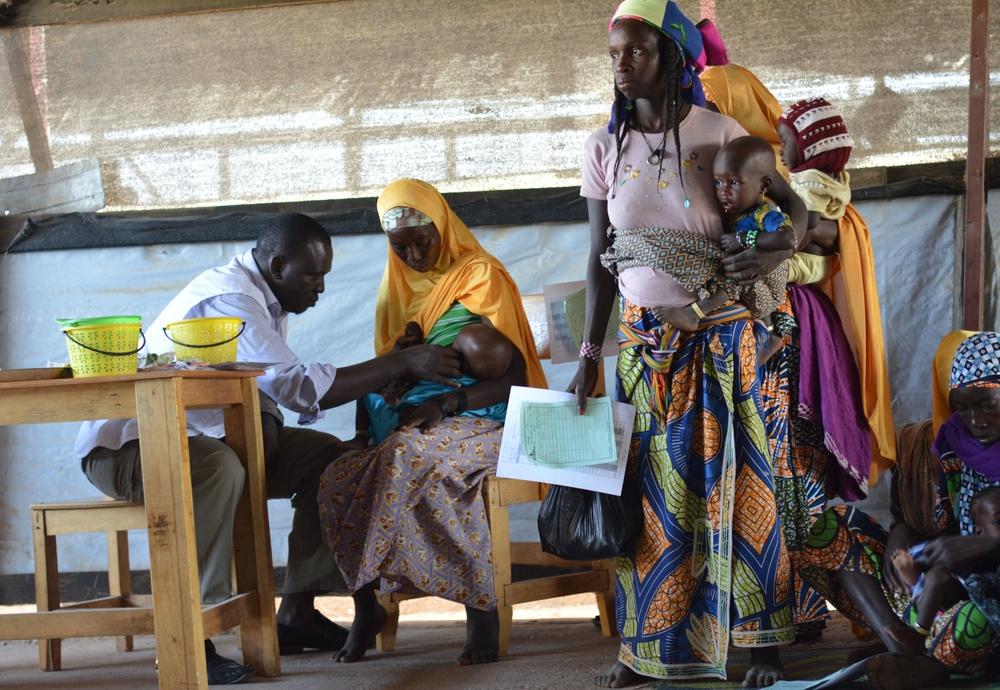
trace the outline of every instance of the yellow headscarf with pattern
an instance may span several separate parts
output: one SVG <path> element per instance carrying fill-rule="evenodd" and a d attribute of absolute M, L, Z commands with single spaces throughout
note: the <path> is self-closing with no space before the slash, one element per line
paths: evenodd
<path fill-rule="evenodd" d="M 400 207 L 415 209 L 431 219 L 441 238 L 440 254 L 434 266 L 426 272 L 414 271 L 390 249 L 377 297 L 374 341 L 376 354 L 382 355 L 389 352 L 409 321 L 418 322 L 425 335 L 455 302 L 459 302 L 473 313 L 485 318 L 517 347 L 525 360 L 528 386 L 547 387 L 517 286 L 500 261 L 484 250 L 467 227 L 433 186 L 420 180 L 400 179 L 387 186 L 378 199 L 377 206 L 380 220 L 389 210 Z"/>

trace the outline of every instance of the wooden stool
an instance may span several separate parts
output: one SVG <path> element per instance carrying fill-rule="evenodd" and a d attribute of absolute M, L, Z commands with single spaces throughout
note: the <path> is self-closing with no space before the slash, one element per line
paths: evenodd
<path fill-rule="evenodd" d="M 131 607 L 139 604 L 131 592 L 127 531 L 131 529 L 146 529 L 146 513 L 142 504 L 106 499 L 61 503 L 31 505 L 34 544 L 36 607 L 39 612 L 87 608 L 112 608 Z M 110 596 L 63 606 L 60 602 L 56 541 L 57 535 L 100 531 L 107 532 L 109 590 Z M 43 671 L 61 670 L 61 639 L 39 639 L 39 664 Z M 133 650 L 133 636 L 116 637 L 119 651 Z"/>
<path fill-rule="evenodd" d="M 602 636 L 615 636 L 615 568 L 613 560 L 568 561 L 544 552 L 538 542 L 514 542 L 510 541 L 509 506 L 537 501 L 539 497 L 539 485 L 533 482 L 489 476 L 485 481 L 484 488 L 491 538 L 494 584 L 499 620 L 499 656 L 506 656 L 510 648 L 513 605 L 585 593 L 593 593 L 599 609 Z M 389 616 L 381 631 L 375 638 L 378 651 L 394 651 L 398 629 L 399 603 L 422 595 L 378 592 L 377 599 Z M 565 568 L 580 571 L 556 575 L 544 575 L 518 581 L 512 579 L 512 564 Z"/>

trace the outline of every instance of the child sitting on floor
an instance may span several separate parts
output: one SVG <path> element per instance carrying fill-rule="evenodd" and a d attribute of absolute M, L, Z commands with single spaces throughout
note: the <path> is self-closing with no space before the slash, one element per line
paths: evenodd
<path fill-rule="evenodd" d="M 514 353 L 513 344 L 498 330 L 480 322 L 472 322 L 462 327 L 449 345 L 458 352 L 463 375 L 456 381 L 458 388 L 427 381 L 418 382 L 399 380 L 390 384 L 378 393 L 368 394 L 357 406 L 356 427 L 360 437 L 369 436 L 375 444 L 380 443 L 394 430 L 407 422 L 408 414 L 427 402 L 436 402 L 443 393 L 457 392 L 460 408 L 457 414 L 480 417 L 503 421 L 506 414 L 506 403 L 500 403 L 478 410 L 465 410 L 463 402 L 465 397 L 461 389 L 481 381 L 501 379 L 508 372 Z M 409 322 L 396 347 L 407 347 L 424 341 L 419 324 Z M 436 338 L 434 344 L 447 345 Z"/>
<path fill-rule="evenodd" d="M 842 218 L 851 199 L 850 178 L 845 169 L 852 150 L 853 142 L 842 115 L 823 97 L 799 101 L 789 107 L 778 120 L 777 132 L 781 142 L 781 159 L 790 172 L 789 183 L 805 204 L 809 213 L 807 233 L 799 250 L 789 263 L 789 282 L 804 284 L 820 282 L 828 275 L 838 241 L 838 220 Z"/>
<path fill-rule="evenodd" d="M 901 549 L 892 555 L 892 562 L 903 581 L 911 588 L 912 606 L 916 613 L 916 620 L 910 623 L 922 635 L 928 635 L 934 620 L 938 614 L 967 597 L 964 579 L 937 567 L 924 571 L 920 562 L 920 556 L 928 542 L 921 542 L 908 549 Z M 994 486 L 983 490 L 974 497 L 970 506 L 970 512 L 976 534 L 1000 538 L 1000 486 Z"/>

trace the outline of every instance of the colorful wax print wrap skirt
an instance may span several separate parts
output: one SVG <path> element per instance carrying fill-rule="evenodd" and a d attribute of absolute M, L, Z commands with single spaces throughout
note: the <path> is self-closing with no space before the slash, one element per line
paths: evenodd
<path fill-rule="evenodd" d="M 796 560 L 803 577 L 833 603 L 839 611 L 857 625 L 867 629 L 867 623 L 859 608 L 846 595 L 839 583 L 838 572 L 852 572 L 870 576 L 878 580 L 889 603 L 901 619 L 912 626 L 916 623 L 917 615 L 908 594 L 895 591 L 882 579 L 882 562 L 887 541 L 887 533 L 875 520 L 858 509 L 845 505 L 828 508 L 815 523 L 803 551 L 798 554 Z M 1000 636 L 990 623 L 987 607 L 971 599 L 958 602 L 935 617 L 925 644 L 928 656 L 932 656 L 953 671 L 979 676 L 990 675 L 996 677 L 1000 659 Z"/>
<path fill-rule="evenodd" d="M 639 674 L 657 678 L 725 677 L 729 643 L 750 647 L 790 643 L 793 638 L 791 614 L 791 571 L 778 516 L 756 369 L 757 348 L 767 332 L 751 320 L 745 307 L 735 305 L 708 316 L 701 331 L 680 335 L 662 326 L 650 310 L 623 301 L 616 397 L 637 407 L 628 471 L 640 473 L 644 527 L 630 554 L 616 559 L 616 617 L 621 639 L 619 660 Z"/>

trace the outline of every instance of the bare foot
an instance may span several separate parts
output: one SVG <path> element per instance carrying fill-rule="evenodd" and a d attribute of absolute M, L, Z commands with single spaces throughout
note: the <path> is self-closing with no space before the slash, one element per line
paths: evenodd
<path fill-rule="evenodd" d="M 869 658 L 866 668 L 869 681 L 876 690 L 909 690 L 937 685 L 945 682 L 950 674 L 949 669 L 936 660 L 926 656 L 910 656 L 887 653 Z"/>
<path fill-rule="evenodd" d="M 644 683 L 653 679 L 640 675 L 618 660 L 607 673 L 595 677 L 595 683 L 598 687 L 613 688 L 621 688 Z"/>
<path fill-rule="evenodd" d="M 498 658 L 499 640 L 499 618 L 496 610 L 484 611 L 466 607 L 467 623 L 467 637 L 465 645 L 458 660 L 459 665 L 472 665 L 496 662 Z"/>
<path fill-rule="evenodd" d="M 743 682 L 743 687 L 757 688 L 770 686 L 784 677 L 784 671 L 780 660 L 778 646 L 751 648 L 751 665 L 747 672 Z"/>
<path fill-rule="evenodd" d="M 356 606 L 355 616 L 349 633 L 343 647 L 334 654 L 334 660 L 339 663 L 351 663 L 359 661 L 364 657 L 366 650 L 374 646 L 375 636 L 380 632 L 388 617 L 384 608 L 376 602 L 371 606 Z"/>

